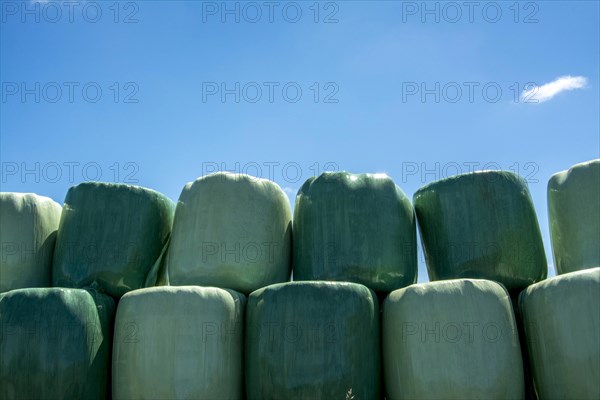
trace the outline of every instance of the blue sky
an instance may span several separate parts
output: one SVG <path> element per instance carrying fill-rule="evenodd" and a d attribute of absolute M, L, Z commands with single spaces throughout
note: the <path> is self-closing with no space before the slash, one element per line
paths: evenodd
<path fill-rule="evenodd" d="M 304 180 L 325 169 L 388 173 L 409 196 L 426 183 L 469 169 L 498 168 L 516 171 L 528 179 L 543 234 L 548 260 L 552 262 L 547 222 L 546 185 L 550 175 L 579 162 L 599 157 L 599 3 L 595 1 L 475 2 L 472 10 L 462 2 L 341 1 L 335 2 L 227 2 L 194 1 L 82 2 L 69 6 L 62 2 L 1 1 L 0 37 L 2 191 L 36 192 L 62 202 L 69 186 L 87 180 L 134 183 L 161 191 L 176 201 L 184 184 L 218 167 L 274 178 L 292 198 Z M 420 281 L 427 278 L 421 258 Z"/>

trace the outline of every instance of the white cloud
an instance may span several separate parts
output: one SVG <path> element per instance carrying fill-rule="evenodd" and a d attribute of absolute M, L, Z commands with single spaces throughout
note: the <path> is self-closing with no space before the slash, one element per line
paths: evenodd
<path fill-rule="evenodd" d="M 586 77 L 580 76 L 562 76 L 553 81 L 540 86 L 536 86 L 532 88 L 523 91 L 521 95 L 521 101 L 527 103 L 539 103 L 547 101 L 551 99 L 558 94 L 564 91 L 579 89 L 586 87 L 588 81 Z"/>

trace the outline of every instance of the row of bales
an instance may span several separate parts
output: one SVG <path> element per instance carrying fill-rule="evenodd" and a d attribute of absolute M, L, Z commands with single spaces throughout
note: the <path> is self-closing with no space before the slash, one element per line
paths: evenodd
<path fill-rule="evenodd" d="M 456 176 L 428 184 L 416 192 L 412 202 L 386 174 L 326 173 L 306 181 L 297 194 L 293 219 L 288 199 L 276 183 L 243 175 L 216 172 L 185 185 L 176 204 L 156 191 L 135 186 L 101 183 L 82 183 L 69 189 L 62 207 L 50 199 L 33 194 L 1 193 L 0 332 L 0 399 L 44 398 L 187 399 L 365 399 L 600 398 L 600 160 L 594 160 L 553 175 L 548 184 L 549 222 L 557 277 L 547 279 L 547 262 L 535 210 L 525 180 L 511 172 L 487 171 Z M 417 284 L 417 223 L 420 232 L 430 283 Z"/>

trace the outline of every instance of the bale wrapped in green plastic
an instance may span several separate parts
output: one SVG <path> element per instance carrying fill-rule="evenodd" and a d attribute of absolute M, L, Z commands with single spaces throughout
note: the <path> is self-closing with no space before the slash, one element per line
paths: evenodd
<path fill-rule="evenodd" d="M 132 291 L 123 296 L 119 302 L 115 326 L 113 358 L 113 398 L 118 399 L 243 399 L 243 382 L 244 316 L 246 299 L 244 295 L 231 290 L 193 286 L 177 287 L 157 287 Z"/>
<path fill-rule="evenodd" d="M 167 265 L 170 285 L 196 285 L 228 288 L 247 294 L 266 285 L 289 280 L 291 269 L 291 214 L 289 200 L 281 188 L 273 182 L 243 174 L 217 173 L 208 175 L 186 185 L 183 189 L 177 205 L 172 236 L 167 258 Z"/>
<path fill-rule="evenodd" d="M 0 323 L 2 330 L 0 337 L 0 399 L 104 399 L 110 394 L 110 353 L 115 306 L 112 298 L 92 290 L 53 288 L 16 289 L 0 295 Z"/>
<path fill-rule="evenodd" d="M 375 293 L 363 285 L 353 283 L 333 282 L 292 282 L 272 285 L 258 290 L 249 295 L 246 317 L 246 393 L 248 399 L 335 399 L 340 398 L 379 399 L 380 383 L 379 309 Z"/>
<path fill-rule="evenodd" d="M 69 189 L 65 201 L 57 237 L 53 267 L 53 285 L 64 287 L 84 287 L 96 282 L 109 294 L 114 297 L 119 297 L 128 292 L 148 285 L 152 286 L 155 282 L 145 282 L 149 272 L 158 268 L 168 243 L 174 211 L 174 205 L 172 201 L 158 192 L 140 187 L 121 184 L 95 183 L 81 183 Z"/>
<path fill-rule="evenodd" d="M 566 171 L 559 172 L 551 177 L 548 183 L 548 200 L 549 220 L 555 267 L 558 274 L 566 273 L 594 267 L 600 265 L 600 158 L 576 165 Z"/>
<path fill-rule="evenodd" d="M 0 292 L 5 292 L 13 289 L 51 286 L 52 261 L 57 231 L 61 214 L 62 207 L 50 198 L 34 194 L 14 193 L 0 193 Z"/>
<path fill-rule="evenodd" d="M 352 174 L 345 172 L 325 172 L 318 177 L 307 180 L 298 192 L 294 214 L 294 280 L 320 280 L 349 281 L 363 284 L 378 292 L 388 292 L 417 282 L 416 225 L 413 208 L 410 201 L 398 186 L 386 174 Z"/>
<path fill-rule="evenodd" d="M 484 171 L 459 175 L 434 182 L 418 190 L 413 197 L 430 280 L 466 278 L 488 279 L 500 282 L 511 292 L 515 292 L 547 277 L 547 266 L 540 229 L 530 194 L 525 180 L 513 173 L 502 171 Z"/>
<path fill-rule="evenodd" d="M 495 282 L 484 280 L 461 279 L 413 285 L 392 292 L 384 302 L 382 329 L 384 377 L 387 399 L 523 399 L 524 381 L 521 353 L 515 320 L 509 296 L 505 288 Z"/>
<path fill-rule="evenodd" d="M 536 392 L 541 399 L 600 399 L 600 318 L 600 267 L 565 274 L 552 278 L 529 287 L 521 293 L 519 300 L 528 347 Z"/>

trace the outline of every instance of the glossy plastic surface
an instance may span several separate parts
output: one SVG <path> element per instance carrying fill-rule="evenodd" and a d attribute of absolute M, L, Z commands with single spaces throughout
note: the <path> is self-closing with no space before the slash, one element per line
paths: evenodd
<path fill-rule="evenodd" d="M 363 285 L 352 283 L 330 282 L 293 282 L 273 285 L 253 292 L 248 298 L 246 329 L 246 391 L 248 399 L 346 399 L 349 392 L 357 399 L 378 399 L 380 387 L 379 309 L 375 293 Z"/>
<path fill-rule="evenodd" d="M 0 337 L 0 399 L 104 399 L 109 395 L 111 339 L 115 307 L 113 298 L 91 290 L 52 288 L 14 290 L 0 295 L 0 321 L 3 331 Z"/>
<path fill-rule="evenodd" d="M 524 376 L 518 334 L 510 298 L 505 288 L 495 282 L 484 280 L 461 279 L 413 285 L 393 292 L 388 296 L 383 307 L 383 352 L 385 386 L 388 399 L 522 399 L 524 394 Z"/>
<path fill-rule="evenodd" d="M 274 182 L 241 174 L 225 173 L 215 173 L 198 179 L 185 186 L 178 201 L 167 260 L 169 282 L 173 285 L 189 285 L 212 286 L 232 289 L 246 294 L 270 284 L 289 280 L 291 269 L 291 213 L 289 201 L 282 189 Z"/>
<path fill-rule="evenodd" d="M 140 187 L 120 184 L 90 183 L 80 184 L 69 189 L 66 197 L 57 237 L 53 267 L 53 285 L 59 287 L 84 287 L 96 282 L 110 295 L 117 298 L 129 291 L 145 287 L 147 276 L 155 264 L 160 262 L 168 242 L 173 218 L 174 206 L 172 201 L 158 192 Z"/>
<path fill-rule="evenodd" d="M 567 171 L 563 171 L 552 176 L 548 183 L 548 200 L 549 220 L 555 267 L 558 274 L 566 273 L 594 267 L 600 265 L 600 160 L 594 160 L 575 165 Z"/>
<path fill-rule="evenodd" d="M 52 260 L 62 207 L 52 199 L 34 194 L 12 193 L 0 193 L 0 292 L 5 292 L 13 289 L 51 286 Z"/>
<path fill-rule="evenodd" d="M 417 282 L 416 224 L 413 208 L 410 201 L 398 186 L 385 174 L 352 174 L 345 172 L 323 173 L 317 178 L 310 178 L 298 192 L 294 214 L 294 280 L 320 280 L 349 281 L 363 284 L 378 292 L 388 292 Z"/>
<path fill-rule="evenodd" d="M 547 275 L 547 264 L 540 230 L 533 204 L 525 180 L 511 172 L 487 171 L 460 175 L 432 183 L 418 190 L 413 197 L 430 280 L 437 280 L 466 278 L 487 279 L 500 282 L 511 292 L 520 290 L 531 284 L 544 279 Z"/>
<path fill-rule="evenodd" d="M 120 299 L 116 317 L 113 356 L 113 399 L 241 399 L 243 395 L 243 367 L 245 295 L 229 290 L 192 286 L 159 287 L 136 290 L 128 293 Z"/>
<path fill-rule="evenodd" d="M 600 312 L 600 268 L 594 268 L 561 275 L 536 284 L 529 287 L 520 294 L 519 302 L 529 349 L 529 353 L 536 391 L 541 399 L 600 399 Z"/>

